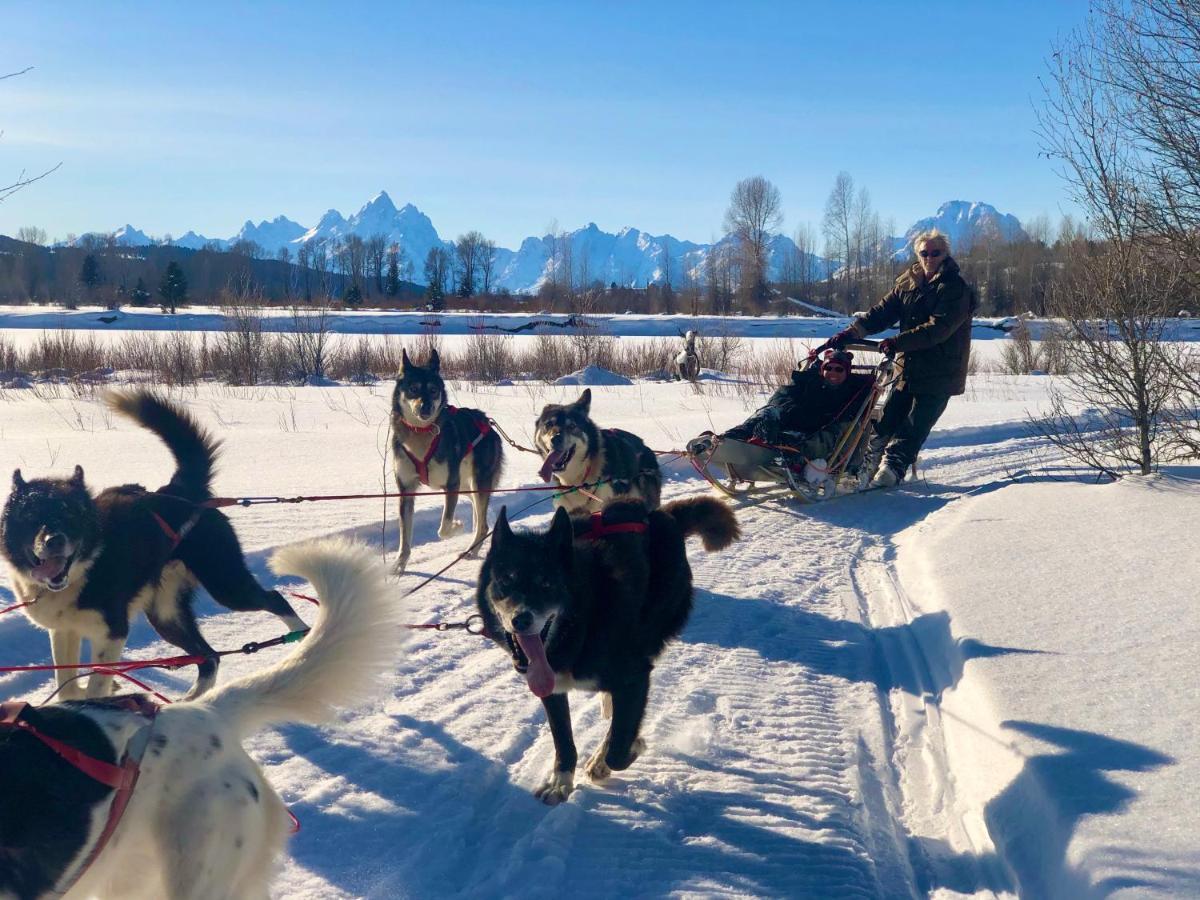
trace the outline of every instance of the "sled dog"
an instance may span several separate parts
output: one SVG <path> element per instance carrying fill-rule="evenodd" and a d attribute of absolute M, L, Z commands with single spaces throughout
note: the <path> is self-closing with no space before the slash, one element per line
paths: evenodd
<path fill-rule="evenodd" d="M 78 465 L 70 478 L 24 479 L 19 469 L 13 473 L 12 490 L 0 515 L 0 550 L 8 566 L 18 601 L 30 603 L 23 611 L 36 624 L 49 631 L 55 665 L 79 664 L 82 638 L 91 642 L 92 662 L 105 663 L 120 659 L 134 615 L 141 609 L 159 635 L 186 653 L 205 657 L 188 698 L 204 693 L 215 682 L 218 660 L 197 627 L 191 604 L 195 584 L 201 584 L 215 600 L 233 611 L 264 610 L 277 615 L 291 631 L 305 627 L 279 592 L 262 588 L 249 571 L 230 521 L 220 512 L 199 505 L 212 497 L 210 484 L 219 445 L 183 408 L 147 391 L 110 395 L 109 406 L 159 436 L 176 460 L 176 470 L 167 484 L 152 492 L 137 483 L 108 488 L 93 497 Z M 56 671 L 60 700 L 82 697 L 74 670 Z M 86 697 L 101 697 L 112 691 L 111 676 L 93 674 L 88 680 Z"/>
<path fill-rule="evenodd" d="M 541 698 L 555 746 L 555 766 L 534 794 L 550 806 L 564 801 L 573 790 L 577 755 L 572 733 L 567 693 L 573 689 L 604 692 L 605 713 L 611 716 L 609 732 L 584 769 L 594 781 L 629 767 L 647 746 L 639 733 L 648 695 L 652 665 L 668 641 L 682 631 L 692 607 L 691 570 L 686 556 L 685 537 L 697 533 L 708 551 L 722 550 L 740 535 L 736 520 L 727 506 L 709 497 L 670 502 L 660 510 L 649 511 L 639 500 L 616 500 L 592 515 L 571 516 L 560 507 L 547 534 L 513 533 L 503 506 L 479 578 L 476 601 L 488 634 L 512 654 L 515 667 L 524 674 L 532 693 Z"/>
<path fill-rule="evenodd" d="M 685 335 L 685 347 L 673 358 L 674 370 L 673 374 L 677 379 L 694 382 L 698 379 L 701 367 L 698 353 L 696 348 L 697 334 L 694 330 L 688 330 Z"/>
<path fill-rule="evenodd" d="M 598 509 L 604 501 L 626 494 L 641 499 L 649 509 L 656 509 L 660 504 L 662 478 L 656 456 L 637 435 L 618 429 L 599 429 L 590 418 L 591 391 L 588 387 L 573 404 L 549 404 L 544 407 L 535 424 L 535 446 L 543 456 L 542 479 L 548 483 L 552 477 L 561 484 L 572 485 L 600 483 L 586 491 L 570 491 L 555 498 L 555 505 L 569 511 Z"/>
<path fill-rule="evenodd" d="M 401 494 L 408 494 L 422 486 L 447 491 L 438 535 L 444 540 L 463 531 L 463 523 L 453 518 L 461 489 L 470 490 L 474 524 L 474 547 L 480 547 L 488 531 L 487 513 L 491 494 L 500 476 L 503 463 L 503 448 L 499 435 L 493 430 L 485 413 L 475 409 L 451 407 L 448 403 L 445 384 L 440 374 L 440 358 L 435 348 L 425 366 L 414 365 L 404 350 L 393 394 L 392 409 L 393 459 L 396 482 Z M 400 507 L 401 520 L 399 554 L 393 570 L 398 574 L 404 571 L 411 553 L 415 498 L 403 495 Z"/>
<path fill-rule="evenodd" d="M 137 698 L 119 697 L 64 702 L 23 709 L 23 728 L 0 728 L 0 769 L 10 776 L 0 796 L 0 897 L 24 900 L 64 896 L 68 898 L 253 898 L 264 900 L 290 825 L 283 801 L 241 745 L 243 739 L 273 722 L 319 722 L 332 717 L 332 705 L 352 703 L 368 694 L 376 677 L 394 665 L 396 648 L 403 641 L 382 572 L 369 550 L 341 541 L 331 540 L 283 548 L 271 561 L 275 572 L 303 576 L 314 585 L 322 601 L 316 624 L 291 655 L 268 667 L 220 686 L 199 699 L 162 707 L 127 708 Z M 58 755 L 31 732 L 48 736 L 103 763 L 133 760 L 140 771 L 113 830 L 109 809 L 119 794 Z M 107 829 L 109 837 L 93 860 L 93 851 Z"/>

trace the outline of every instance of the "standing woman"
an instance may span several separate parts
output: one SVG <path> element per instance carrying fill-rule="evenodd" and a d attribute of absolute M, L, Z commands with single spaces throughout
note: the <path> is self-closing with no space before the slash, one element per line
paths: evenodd
<path fill-rule="evenodd" d="M 888 488 L 901 482 L 952 396 L 964 394 L 970 353 L 971 317 L 974 307 L 974 294 L 960 275 L 958 265 L 951 256 L 948 238 L 936 229 L 920 234 L 913 242 L 918 260 L 896 280 L 894 288 L 867 312 L 856 317 L 851 326 L 836 335 L 831 342 L 836 347 L 897 325 L 900 333 L 879 343 L 881 352 L 896 355 L 901 378 L 884 409 L 872 445 L 887 447 L 871 486 Z"/>

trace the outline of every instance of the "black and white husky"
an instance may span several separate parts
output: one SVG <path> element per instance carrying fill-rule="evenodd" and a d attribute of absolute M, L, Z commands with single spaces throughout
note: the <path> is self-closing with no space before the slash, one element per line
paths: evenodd
<path fill-rule="evenodd" d="M 77 465 L 71 478 L 24 479 L 19 469 L 14 472 L 11 491 L 0 518 L 0 549 L 9 568 L 17 600 L 30 604 L 22 610 L 34 623 L 49 631 L 55 665 L 78 665 L 83 638 L 90 642 L 93 663 L 110 663 L 121 657 L 132 619 L 140 609 L 163 638 L 188 653 L 205 657 L 189 697 L 204 693 L 215 681 L 218 661 L 197 626 L 190 603 L 197 582 L 218 602 L 234 611 L 265 610 L 279 616 L 291 631 L 305 627 L 279 592 L 263 589 L 249 572 L 231 523 L 221 512 L 198 505 L 212 496 L 210 486 L 218 445 L 183 408 L 145 391 L 110 396 L 110 406 L 162 438 L 178 464 L 170 482 L 154 492 L 134 483 L 106 489 L 93 498 Z M 62 700 L 83 696 L 73 670 L 56 671 Z M 102 697 L 112 691 L 111 676 L 93 675 L 88 678 L 86 697 Z"/>
<path fill-rule="evenodd" d="M 696 347 L 697 337 L 697 332 L 689 329 L 684 336 L 685 346 L 674 358 L 674 375 L 680 380 L 695 382 L 699 377 L 701 366 L 698 352 Z"/>
<path fill-rule="evenodd" d="M 503 448 L 499 435 L 491 428 L 487 415 L 480 410 L 450 407 L 444 382 L 440 374 L 440 357 L 434 348 L 425 367 L 414 365 L 404 350 L 393 394 L 392 409 L 393 455 L 396 483 L 401 493 L 409 493 L 423 486 L 446 491 L 445 502 L 438 534 L 443 540 L 463 531 L 463 524 L 453 518 L 461 490 L 471 490 L 475 534 L 473 548 L 481 545 L 488 531 L 487 513 L 491 494 L 500 476 L 503 463 Z M 411 553 L 415 499 L 411 496 L 403 496 L 400 505 L 401 521 L 399 555 L 394 567 L 396 574 L 404 571 Z"/>
<path fill-rule="evenodd" d="M 276 573 L 303 576 L 313 584 L 322 601 L 316 624 L 292 655 L 258 672 L 226 683 L 197 700 L 165 706 L 152 717 L 120 707 L 116 698 L 62 702 L 25 710 L 23 718 L 36 729 L 100 761 L 113 762 L 140 751 L 140 775 L 111 837 L 93 863 L 81 873 L 106 824 L 115 793 L 72 766 L 27 731 L 0 728 L 0 769 L 7 777 L 0 795 L 0 897 L 26 899 L 56 897 L 77 878 L 67 898 L 230 898 L 264 900 L 291 823 L 282 800 L 241 745 L 241 740 L 273 722 L 319 722 L 331 718 L 333 704 L 350 704 L 367 697 L 376 678 L 394 665 L 397 647 L 404 641 L 396 624 L 397 606 L 387 590 L 383 571 L 369 550 L 339 540 L 284 547 L 271 561 Z"/>
<path fill-rule="evenodd" d="M 600 483 L 583 491 L 570 491 L 556 498 L 555 505 L 569 510 L 597 510 L 603 502 L 618 496 L 638 497 L 652 510 L 660 505 L 662 478 L 656 456 L 637 435 L 618 429 L 599 429 L 590 418 L 591 391 L 588 387 L 574 404 L 546 404 L 535 423 L 535 445 L 544 459 L 540 473 L 544 482 L 552 478 L 565 485 Z"/>
<path fill-rule="evenodd" d="M 611 717 L 609 732 L 584 769 L 592 780 L 603 780 L 614 770 L 626 770 L 646 748 L 639 732 L 648 697 L 652 665 L 668 641 L 682 631 L 692 607 L 691 570 L 686 556 L 685 537 L 700 534 L 707 551 L 722 550 L 739 536 L 734 514 L 722 502 L 706 497 L 672 502 L 651 512 L 638 500 L 613 501 L 597 514 L 571 517 L 560 507 L 547 534 L 513 533 L 502 508 L 479 578 L 476 601 L 488 635 L 509 651 L 533 693 L 542 700 L 555 747 L 555 766 L 534 794 L 548 805 L 563 802 L 573 790 L 577 753 L 573 738 L 567 693 L 574 688 L 605 693 L 605 713 Z"/>

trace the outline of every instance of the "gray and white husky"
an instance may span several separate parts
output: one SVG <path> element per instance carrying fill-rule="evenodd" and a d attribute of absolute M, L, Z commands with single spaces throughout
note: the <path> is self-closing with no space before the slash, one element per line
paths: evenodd
<path fill-rule="evenodd" d="M 449 406 L 445 384 L 440 374 L 440 358 L 435 348 L 425 366 L 415 365 L 404 351 L 394 390 L 392 404 L 393 458 L 396 483 L 401 493 L 409 494 L 422 486 L 447 492 L 438 534 L 443 540 L 463 531 L 463 524 L 453 518 L 461 489 L 471 491 L 475 532 L 473 547 L 479 549 L 488 531 L 487 512 L 491 495 L 502 471 L 503 447 L 499 435 L 492 429 L 486 414 L 476 409 Z M 415 499 L 411 495 L 401 498 L 400 515 L 401 519 L 399 555 L 393 570 L 398 574 L 404 571 L 411 553 Z"/>
<path fill-rule="evenodd" d="M 674 369 L 673 375 L 680 380 L 695 382 L 699 377 L 701 366 L 696 344 L 697 340 L 697 331 L 690 330 L 685 333 L 685 347 L 673 359 Z"/>
<path fill-rule="evenodd" d="M 579 399 L 570 405 L 547 404 L 535 423 L 535 445 L 545 460 L 539 475 L 548 483 L 553 476 L 560 484 L 571 485 L 598 483 L 594 488 L 567 492 L 556 498 L 555 505 L 571 512 L 578 510 L 597 511 L 605 501 L 619 496 L 641 499 L 648 509 L 655 510 L 660 506 L 662 477 L 655 454 L 634 434 L 618 429 L 599 429 L 590 418 L 591 390 L 585 389 Z"/>

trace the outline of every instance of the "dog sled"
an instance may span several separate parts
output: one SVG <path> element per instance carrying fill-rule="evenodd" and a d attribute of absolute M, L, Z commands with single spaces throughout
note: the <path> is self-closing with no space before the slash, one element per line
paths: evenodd
<path fill-rule="evenodd" d="M 719 465 L 726 473 L 718 473 L 710 461 L 721 438 L 715 437 L 707 452 L 690 453 L 689 458 L 695 468 L 718 492 L 733 498 L 769 497 L 790 495 L 804 502 L 817 502 L 871 490 L 871 480 L 881 460 L 883 447 L 872 440 L 877 423 L 898 379 L 898 370 L 892 357 L 883 356 L 873 365 L 856 364 L 851 367 L 852 373 L 870 378 L 861 398 L 856 398 L 857 410 L 845 426 L 833 451 L 824 459 L 811 459 L 786 444 L 769 444 L 753 438 L 748 442 L 775 452 L 777 456 L 769 463 L 744 472 L 729 464 Z M 879 341 L 863 340 L 845 346 L 846 350 L 879 352 Z M 820 353 L 829 346 L 823 345 L 809 356 L 806 368 L 820 366 Z"/>

